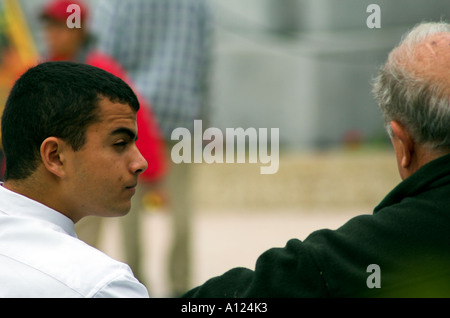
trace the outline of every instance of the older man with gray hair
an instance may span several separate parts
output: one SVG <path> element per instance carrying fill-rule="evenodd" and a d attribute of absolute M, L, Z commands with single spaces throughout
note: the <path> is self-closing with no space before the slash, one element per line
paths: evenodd
<path fill-rule="evenodd" d="M 374 92 L 382 112 L 395 152 L 399 172 L 403 181 L 390 192 L 374 210 L 373 214 L 357 216 L 335 231 L 325 229 L 314 232 L 302 242 L 296 239 L 290 240 L 284 248 L 273 248 L 261 255 L 257 261 L 255 270 L 236 268 L 186 293 L 187 297 L 450 297 L 450 80 L 450 24 L 442 23 L 421 23 L 408 33 L 401 42 L 389 55 L 374 84 Z"/>
<path fill-rule="evenodd" d="M 450 108 L 449 104 L 450 86 L 450 26 L 445 23 L 428 23 L 417 26 L 406 36 L 399 46 L 390 53 L 387 63 L 381 70 L 374 86 L 374 91 L 386 123 L 388 132 L 391 138 L 396 151 L 400 174 L 403 179 L 414 173 L 417 169 L 426 163 L 450 151 Z"/>

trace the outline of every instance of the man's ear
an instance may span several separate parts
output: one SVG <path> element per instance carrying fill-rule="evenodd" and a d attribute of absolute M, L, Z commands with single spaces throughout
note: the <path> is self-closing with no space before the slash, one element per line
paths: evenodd
<path fill-rule="evenodd" d="M 400 122 L 396 121 L 392 121 L 390 124 L 393 135 L 392 137 L 392 141 L 397 157 L 398 165 L 407 170 L 412 163 L 415 148 L 415 144 L 409 132 Z"/>
<path fill-rule="evenodd" d="M 49 137 L 43 141 L 40 148 L 40 153 L 43 164 L 47 170 L 52 174 L 60 178 L 65 175 L 64 156 L 64 150 L 68 148 L 64 141 L 56 137 Z"/>

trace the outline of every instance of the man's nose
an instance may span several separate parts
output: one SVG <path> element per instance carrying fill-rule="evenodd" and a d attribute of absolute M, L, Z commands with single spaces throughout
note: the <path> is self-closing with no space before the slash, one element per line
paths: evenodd
<path fill-rule="evenodd" d="M 136 146 L 135 150 L 136 149 L 135 159 L 134 159 L 131 167 L 132 173 L 138 175 L 144 172 L 148 167 L 148 163 L 147 161 L 142 155 L 138 148 Z"/>

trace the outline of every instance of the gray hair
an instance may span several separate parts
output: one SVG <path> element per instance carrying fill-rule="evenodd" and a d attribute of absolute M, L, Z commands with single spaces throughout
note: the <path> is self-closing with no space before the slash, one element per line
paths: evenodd
<path fill-rule="evenodd" d="M 442 22 L 434 23 L 423 23 L 416 26 L 404 36 L 399 45 L 391 52 L 385 65 L 381 68 L 373 86 L 373 92 L 383 115 L 388 133 L 392 137 L 390 122 L 394 120 L 399 121 L 408 130 L 415 142 L 428 146 L 436 150 L 450 150 L 450 89 L 448 80 L 432 79 L 420 75 L 407 67 L 408 63 L 414 57 L 418 45 L 430 36 L 440 33 L 450 33 L 450 24 Z"/>

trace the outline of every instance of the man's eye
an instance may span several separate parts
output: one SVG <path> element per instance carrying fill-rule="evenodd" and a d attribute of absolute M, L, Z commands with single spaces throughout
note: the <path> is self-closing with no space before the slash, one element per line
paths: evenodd
<path fill-rule="evenodd" d="M 125 141 L 120 141 L 115 143 L 114 142 L 114 146 L 121 147 L 125 147 L 128 143 Z"/>

